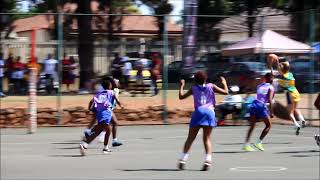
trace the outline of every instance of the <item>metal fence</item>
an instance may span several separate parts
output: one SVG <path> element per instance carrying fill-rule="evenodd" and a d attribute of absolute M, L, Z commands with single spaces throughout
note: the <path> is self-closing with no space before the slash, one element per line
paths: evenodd
<path fill-rule="evenodd" d="M 115 54 L 131 62 L 134 67 L 135 62 L 142 58 L 149 59 L 148 65 L 152 64 L 152 59 L 155 53 L 161 62 L 161 76 L 158 80 L 158 85 L 161 89 L 161 98 L 159 94 L 155 104 L 164 105 L 165 112 L 163 118 L 167 119 L 171 109 L 175 110 L 180 107 L 172 101 L 173 97 L 172 92 L 177 92 L 180 77 L 187 78 L 190 85 L 195 71 L 202 70 L 207 72 L 209 81 L 217 83 L 217 77 L 222 74 L 228 74 L 235 77 L 227 78 L 229 85 L 238 85 L 243 93 L 254 92 L 256 84 L 249 78 L 234 72 L 238 70 L 243 73 L 264 70 L 267 51 L 263 51 L 262 45 L 259 51 L 240 55 L 224 56 L 222 50 L 230 45 L 247 39 L 249 31 L 247 23 L 249 18 L 254 18 L 255 23 L 252 28 L 252 35 L 262 41 L 265 30 L 271 30 L 312 46 L 314 42 L 319 41 L 319 14 L 314 10 L 294 14 L 278 13 L 270 9 L 263 9 L 260 15 L 249 17 L 243 14 L 236 16 L 217 16 L 213 15 L 207 16 L 203 15 L 195 16 L 198 22 L 196 39 L 195 54 L 192 71 L 186 73 L 182 71 L 184 62 L 183 56 L 185 43 L 183 39 L 185 31 L 183 24 L 172 20 L 172 15 L 163 16 L 164 24 L 163 31 L 159 33 L 157 17 L 161 16 L 93 14 L 76 14 L 58 13 L 36 14 L 24 19 L 14 20 L 12 28 L 5 28 L 1 35 L 1 50 L 4 54 L 4 59 L 8 59 L 10 53 L 15 60 L 19 55 L 22 63 L 28 63 L 31 56 L 31 33 L 36 30 L 36 56 L 39 64 L 43 63 L 47 58 L 48 54 L 52 54 L 54 59 L 58 60 L 57 76 L 54 78 L 56 91 L 51 94 L 57 98 L 56 111 L 60 113 L 56 116 L 60 124 L 64 106 L 60 105 L 66 101 L 72 101 L 67 96 L 78 96 L 86 90 L 94 92 L 92 84 L 98 79 L 107 75 L 115 75 L 116 66 L 114 66 Z M 300 106 L 307 119 L 319 119 L 319 116 L 313 105 L 314 100 L 319 92 L 320 80 L 319 65 L 319 54 L 312 51 L 308 53 L 278 53 L 276 48 L 274 52 L 292 62 L 292 68 L 298 70 L 295 72 L 297 89 L 302 93 L 303 100 Z M 74 60 L 74 67 L 71 71 L 75 78 L 72 82 L 71 90 L 67 91 L 64 73 L 64 65 L 71 56 Z M 139 89 L 130 90 L 125 96 L 139 96 L 142 91 L 145 97 L 153 95 L 154 88 L 150 79 L 151 71 L 145 74 L 150 85 L 146 91 Z M 6 68 L 3 91 L 10 96 L 14 96 L 18 93 L 13 90 L 14 85 Z M 293 23 L 293 18 L 300 15 L 304 17 L 304 28 L 294 29 L 300 26 Z M 38 96 L 49 94 L 44 87 L 46 82 L 38 85 Z M 91 19 L 87 24 L 77 23 L 81 16 Z M 111 27 L 109 23 L 111 17 L 118 20 Z M 86 74 L 92 70 L 93 74 L 91 79 L 86 78 Z M 44 96 L 48 99 L 39 97 L 38 101 L 46 101 L 52 97 Z M 0 16 L 9 16 L 13 14 L 3 12 Z M 39 74 L 39 83 L 46 76 Z M 83 77 L 87 80 L 83 86 L 80 81 Z M 240 76 L 249 79 L 243 84 L 243 79 L 239 79 Z M 28 95 L 26 89 L 18 95 Z M 300 70 L 295 66 L 307 66 Z M 180 20 L 185 19 L 189 16 L 180 16 Z M 86 65 L 91 65 L 88 61 L 92 62 L 92 69 Z M 279 92 L 278 96 L 284 97 L 283 93 Z M 133 77 L 137 72 L 131 72 Z M 131 81 L 137 80 L 134 76 Z M 300 74 L 299 70 L 306 72 Z M 125 83 L 121 77 L 120 82 Z M 146 70 L 153 69 L 149 66 Z M 0 101 L 6 102 L 5 98 Z M 79 116 L 80 119 L 85 117 Z"/>

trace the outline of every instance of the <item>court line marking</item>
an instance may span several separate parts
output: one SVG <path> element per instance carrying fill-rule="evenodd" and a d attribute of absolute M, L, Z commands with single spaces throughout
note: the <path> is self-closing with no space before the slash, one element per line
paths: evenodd
<path fill-rule="evenodd" d="M 230 171 L 234 171 L 251 172 L 260 172 L 281 171 L 287 170 L 289 168 L 278 166 L 255 166 L 253 167 L 239 167 L 229 168 Z"/>

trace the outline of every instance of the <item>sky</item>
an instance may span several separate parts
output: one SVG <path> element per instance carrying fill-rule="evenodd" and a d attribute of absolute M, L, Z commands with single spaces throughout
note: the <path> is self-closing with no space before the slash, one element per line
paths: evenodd
<path fill-rule="evenodd" d="M 183 8 L 183 4 L 184 0 L 169 0 L 169 4 L 170 3 L 172 4 L 174 8 L 171 14 L 176 15 L 180 15 Z M 148 7 L 144 5 L 141 5 L 139 8 L 142 13 L 143 14 L 148 15 L 152 14 L 152 13 Z M 20 10 L 25 11 L 27 11 L 29 3 L 26 1 L 21 1 L 20 6 L 21 4 Z M 177 21 L 181 19 L 180 17 L 174 16 L 170 18 L 173 19 L 171 20 Z"/>

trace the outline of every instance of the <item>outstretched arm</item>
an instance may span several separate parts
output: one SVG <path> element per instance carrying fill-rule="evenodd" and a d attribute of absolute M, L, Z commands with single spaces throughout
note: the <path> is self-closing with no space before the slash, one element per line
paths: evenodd
<path fill-rule="evenodd" d="M 116 101 L 119 106 L 123 109 L 124 107 L 119 100 L 120 99 L 116 96 L 114 96 Z"/>
<path fill-rule="evenodd" d="M 185 81 L 186 80 L 182 79 L 180 81 L 179 97 L 180 100 L 184 99 L 190 96 L 191 94 L 192 96 L 192 91 L 191 87 L 185 94 L 184 91 Z"/>
<path fill-rule="evenodd" d="M 213 88 L 215 92 L 219 92 L 219 93 L 227 95 L 228 93 L 228 88 L 227 83 L 224 77 L 220 76 L 220 79 L 223 85 L 223 88 L 221 88 L 217 86 L 214 84 L 213 83 Z"/>

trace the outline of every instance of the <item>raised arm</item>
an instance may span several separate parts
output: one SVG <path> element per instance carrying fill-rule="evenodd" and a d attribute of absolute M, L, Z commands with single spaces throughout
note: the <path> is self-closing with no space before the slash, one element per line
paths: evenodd
<path fill-rule="evenodd" d="M 224 77 L 220 76 L 220 79 L 222 83 L 223 87 L 224 88 L 221 88 L 217 86 L 214 84 L 213 83 L 213 87 L 214 91 L 219 93 L 227 95 L 228 93 L 228 88 L 227 83 Z"/>
<path fill-rule="evenodd" d="M 186 80 L 182 79 L 180 81 L 179 97 L 180 100 L 184 99 L 190 96 L 191 94 L 192 96 L 192 91 L 191 87 L 185 94 L 184 91 L 185 81 Z"/>

